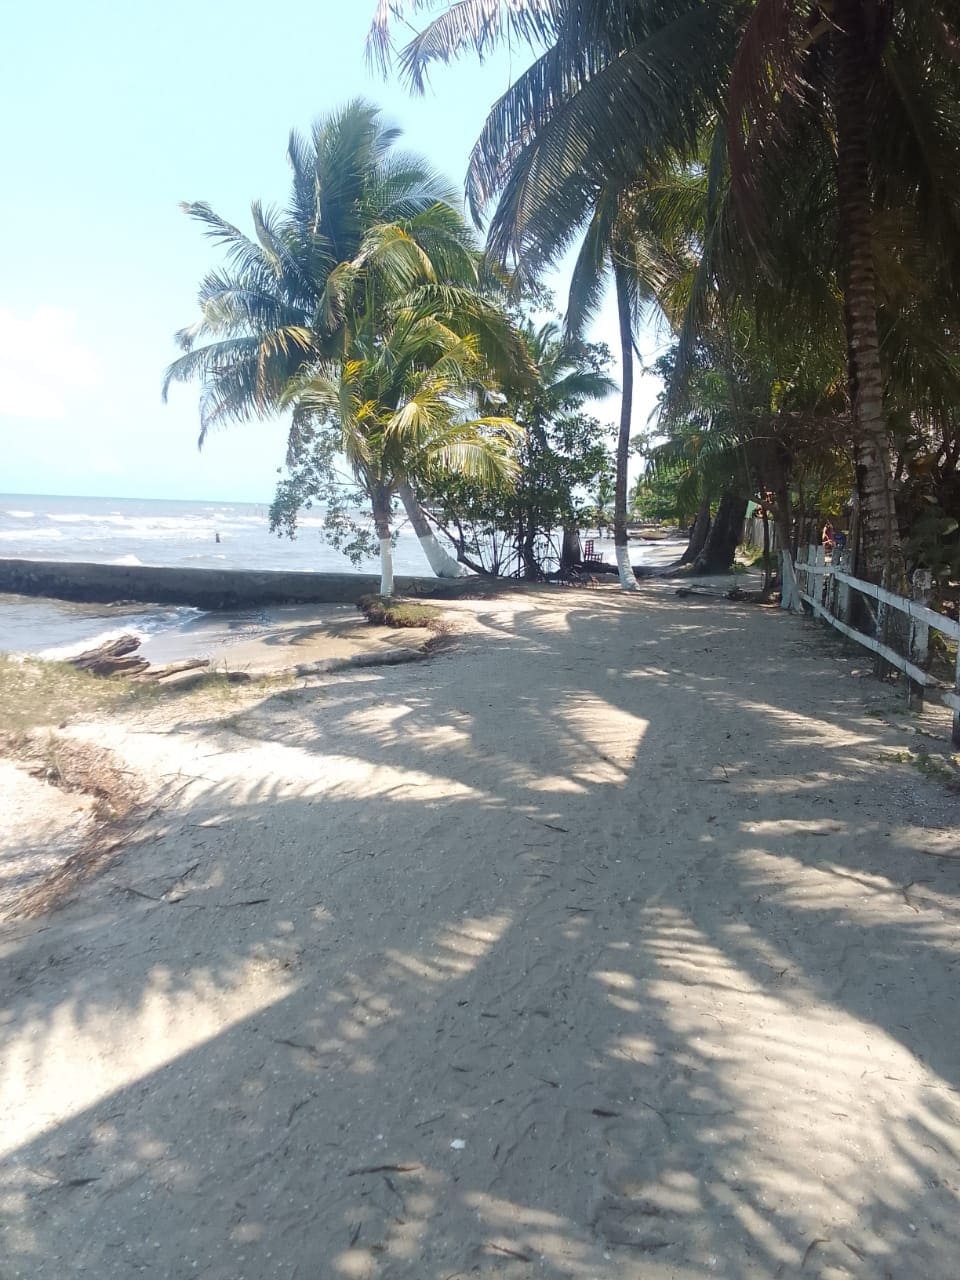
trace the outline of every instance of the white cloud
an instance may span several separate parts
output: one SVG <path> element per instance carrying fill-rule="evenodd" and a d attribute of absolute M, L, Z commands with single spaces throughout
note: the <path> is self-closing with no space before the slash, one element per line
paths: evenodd
<path fill-rule="evenodd" d="M 0 308 L 0 414 L 19 418 L 48 420 L 65 418 L 73 398 L 101 386 L 104 372 L 96 353 L 79 339 L 76 333 L 78 318 L 74 312 L 51 306 L 38 306 L 25 315 L 8 308 Z"/>

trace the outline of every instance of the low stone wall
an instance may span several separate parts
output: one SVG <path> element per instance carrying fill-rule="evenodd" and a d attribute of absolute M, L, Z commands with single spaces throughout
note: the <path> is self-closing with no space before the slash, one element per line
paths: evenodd
<path fill-rule="evenodd" d="M 282 604 L 354 603 L 361 596 L 379 590 L 379 577 L 370 574 L 261 571 L 140 566 L 0 559 L 0 592 L 92 603 L 127 602 L 187 605 L 207 610 L 223 610 Z M 397 576 L 394 583 L 397 594 L 412 594 L 436 597 L 463 595 L 505 586 L 503 582 L 493 584 L 478 578 L 445 579 Z"/>

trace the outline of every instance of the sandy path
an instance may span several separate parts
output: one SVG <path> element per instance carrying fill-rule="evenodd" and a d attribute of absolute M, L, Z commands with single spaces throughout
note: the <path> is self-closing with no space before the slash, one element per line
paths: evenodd
<path fill-rule="evenodd" d="M 895 695 L 860 679 L 818 628 L 763 610 L 686 600 L 654 585 L 632 600 L 607 591 L 560 592 L 458 606 L 468 631 L 460 648 L 420 665 L 351 674 L 252 703 L 228 724 L 99 725 L 95 737 L 156 778 L 168 800 L 149 832 L 76 903 L 41 921 L 7 926 L 2 971 L 2 1276 L 254 1280 L 467 1280 L 659 1280 L 700 1277 L 956 1277 L 960 1251 L 960 1036 L 956 1014 L 960 800 L 888 756 L 908 739 L 873 713 Z"/>

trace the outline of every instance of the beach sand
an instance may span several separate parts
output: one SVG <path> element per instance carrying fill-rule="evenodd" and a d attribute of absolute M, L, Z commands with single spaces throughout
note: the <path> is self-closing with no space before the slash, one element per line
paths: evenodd
<path fill-rule="evenodd" d="M 1 1116 L 2 1276 L 255 1280 L 461 1280 L 465 1277 L 648 1280 L 792 1276 L 953 1279 L 960 1254 L 960 1031 L 956 1015 L 960 799 L 908 762 L 919 740 L 894 691 L 813 622 L 650 584 L 630 598 L 612 589 L 521 592 L 449 605 L 458 642 L 427 661 L 196 695 L 107 722 L 71 724 L 60 736 L 110 753 L 137 782 L 141 803 L 98 872 L 56 910 L 3 924 Z M 10 857 L 32 836 L 22 821 L 3 831 Z M 933 711 L 919 725 L 937 736 L 944 726 Z M 295 623 L 278 647 L 300 648 Z M 62 810 L 50 830 L 70 830 Z"/>
<path fill-rule="evenodd" d="M 143 645 L 143 654 L 155 665 L 196 657 L 209 658 L 214 669 L 262 674 L 291 670 L 302 664 L 355 659 L 362 655 L 383 656 L 385 651 L 422 649 L 435 633 L 423 628 L 392 628 L 370 625 L 353 604 L 267 607 L 252 614 L 208 613 L 179 633 L 161 635 Z"/>

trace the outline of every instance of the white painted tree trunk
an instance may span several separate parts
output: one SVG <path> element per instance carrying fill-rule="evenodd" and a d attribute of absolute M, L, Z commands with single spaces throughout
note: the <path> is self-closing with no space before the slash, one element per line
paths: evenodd
<path fill-rule="evenodd" d="M 431 529 L 425 535 L 417 535 L 426 557 L 435 575 L 440 578 L 462 578 L 470 575 L 470 570 L 459 562 L 445 550 Z"/>
<path fill-rule="evenodd" d="M 398 489 L 405 511 L 416 534 L 429 564 L 435 575 L 440 578 L 458 578 L 469 576 L 470 571 L 446 551 L 433 532 L 412 488 L 407 484 L 401 484 Z"/>
<path fill-rule="evenodd" d="M 385 596 L 392 596 L 394 589 L 393 554 L 391 537 L 380 537 L 380 552 L 381 574 L 380 595 Z"/>
<path fill-rule="evenodd" d="M 615 550 L 619 576 L 620 588 L 625 591 L 635 591 L 640 589 L 631 564 L 629 545 L 616 545 Z"/>
<path fill-rule="evenodd" d="M 626 270 L 611 251 L 611 261 L 613 265 L 621 347 L 621 410 L 616 452 L 614 523 L 614 540 L 620 587 L 625 591 L 637 591 L 638 586 L 630 561 L 627 527 L 627 488 L 633 396 L 633 362 L 634 358 L 631 305 Z"/>

